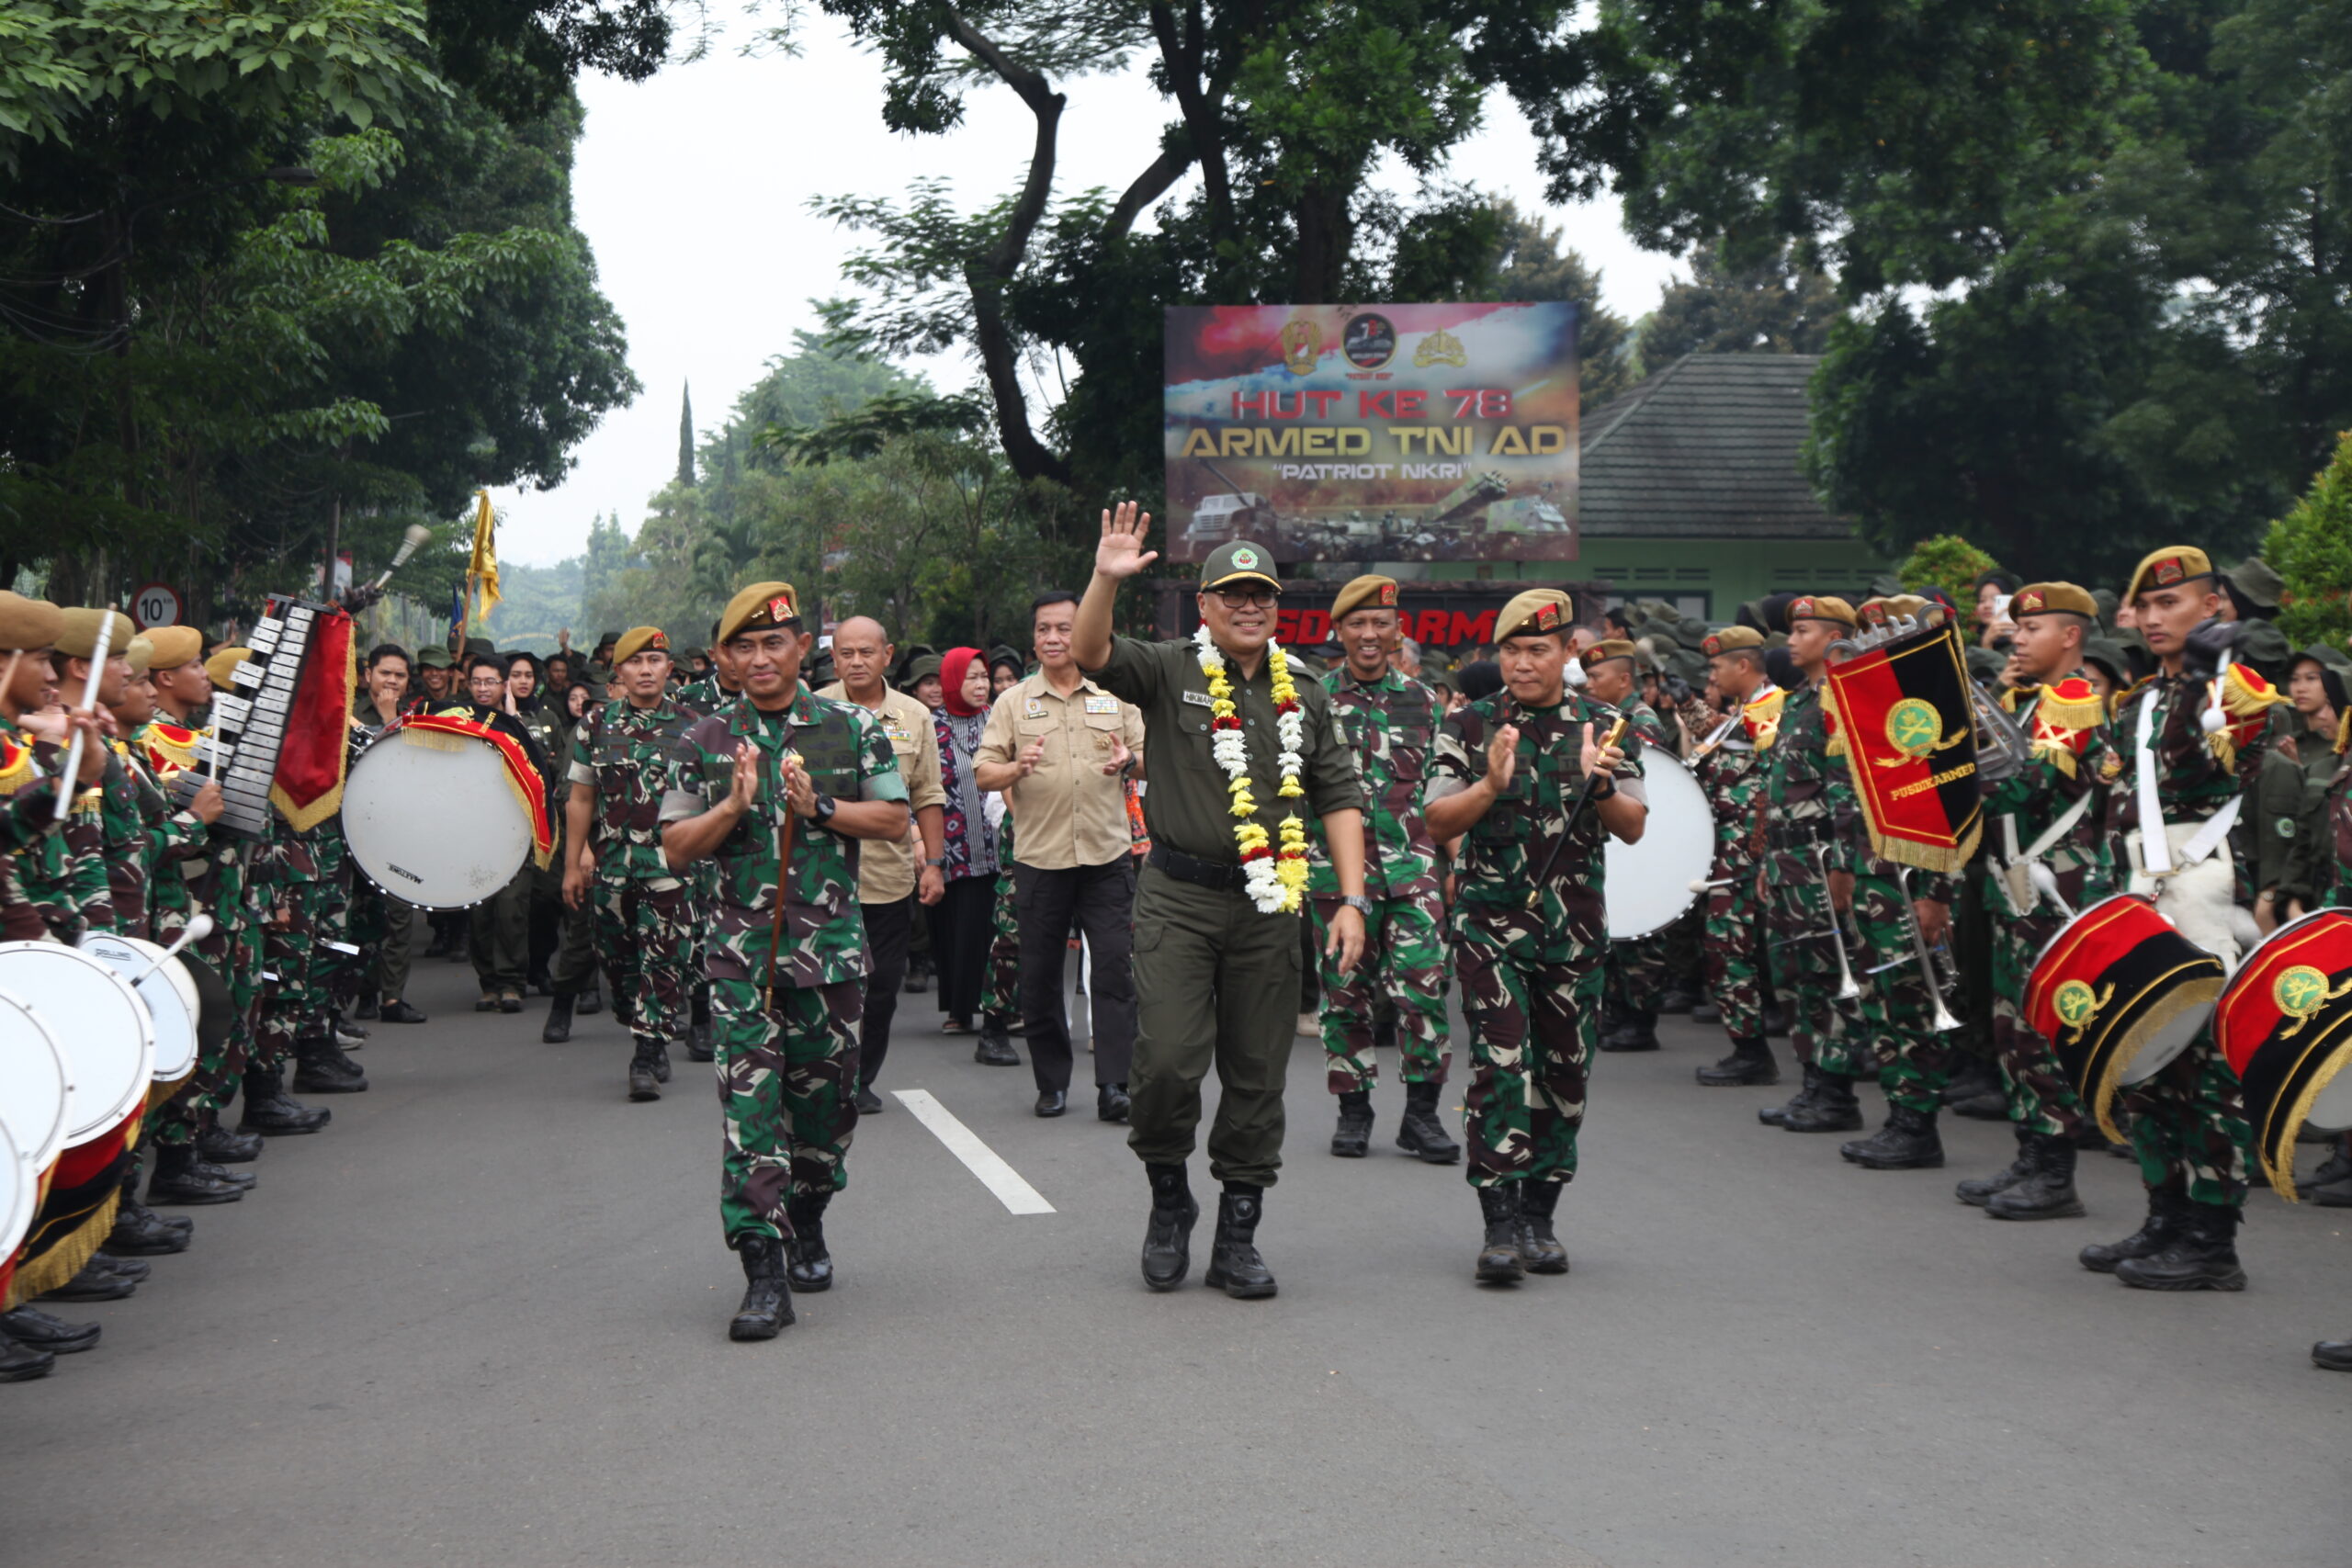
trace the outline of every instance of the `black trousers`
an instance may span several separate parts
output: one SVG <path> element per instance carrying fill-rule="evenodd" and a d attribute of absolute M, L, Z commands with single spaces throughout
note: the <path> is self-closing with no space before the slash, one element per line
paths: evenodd
<path fill-rule="evenodd" d="M 926 908 L 925 915 L 936 974 L 939 1011 L 956 1019 L 969 1020 L 978 1013 L 987 978 L 987 954 L 993 932 L 996 874 L 948 879 L 942 901 Z"/>
<path fill-rule="evenodd" d="M 892 1023 L 908 965 L 915 899 L 911 897 L 889 903 L 860 903 L 866 934 L 870 969 L 865 984 L 864 1010 L 859 1028 L 859 1069 L 857 1084 L 871 1089 L 888 1055 Z"/>
<path fill-rule="evenodd" d="M 1021 999 L 1035 1079 L 1039 1089 L 1068 1090 L 1074 1068 L 1063 980 L 1069 932 L 1074 921 L 1090 948 L 1094 1079 L 1097 1085 L 1128 1082 L 1136 1036 L 1136 994 L 1131 959 L 1135 879 L 1132 856 L 1125 854 L 1102 865 L 1048 870 L 1016 863 L 1013 870 L 1020 942 Z"/>

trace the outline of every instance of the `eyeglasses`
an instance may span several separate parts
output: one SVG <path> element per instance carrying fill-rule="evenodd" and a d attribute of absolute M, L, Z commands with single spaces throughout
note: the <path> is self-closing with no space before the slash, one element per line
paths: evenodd
<path fill-rule="evenodd" d="M 1272 607 L 1278 602 L 1280 590 L 1270 586 L 1240 588 L 1220 588 L 1214 591 L 1226 608 L 1230 610 L 1247 607 Z"/>

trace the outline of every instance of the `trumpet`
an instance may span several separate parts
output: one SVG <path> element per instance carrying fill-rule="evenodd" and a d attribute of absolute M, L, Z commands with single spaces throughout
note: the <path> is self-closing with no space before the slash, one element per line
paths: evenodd
<path fill-rule="evenodd" d="M 1973 681 L 1968 683 L 1972 710 L 1975 721 L 1978 776 L 1983 783 L 1997 783 L 2016 775 L 2031 757 L 2031 741 L 2011 715 L 2004 710 L 1983 684 Z"/>
<path fill-rule="evenodd" d="M 1814 856 L 1829 905 L 1830 927 L 1828 933 L 1838 960 L 1840 976 L 1840 986 L 1834 998 L 1838 1001 L 1851 1001 L 1860 998 L 1861 990 L 1852 971 L 1847 950 L 1848 933 L 1846 925 L 1840 919 L 1833 897 L 1828 894 L 1829 873 L 1826 863 L 1826 847 L 1816 842 L 1814 849 Z"/>
<path fill-rule="evenodd" d="M 1961 1028 L 1961 1021 L 1950 1011 L 1945 992 L 1957 989 L 1958 977 L 1947 948 L 1939 946 L 1931 950 L 1926 941 L 1910 894 L 1910 881 L 1914 868 L 1905 865 L 1897 871 L 1896 882 L 1904 919 L 1913 945 L 1915 960 L 1933 1003 L 1928 1027 L 1936 1032 L 1946 1032 Z"/>

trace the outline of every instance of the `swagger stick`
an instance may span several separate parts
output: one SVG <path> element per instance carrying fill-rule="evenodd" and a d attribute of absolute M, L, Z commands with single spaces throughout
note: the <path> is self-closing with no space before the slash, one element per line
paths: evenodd
<path fill-rule="evenodd" d="M 109 613 L 99 617 L 88 674 L 79 710 L 87 715 L 94 712 L 96 694 L 109 652 L 114 615 Z M 85 733 L 78 728 L 74 733 L 58 790 L 54 821 L 62 822 L 68 815 L 85 743 Z"/>
<path fill-rule="evenodd" d="M 774 1012 L 777 969 L 781 960 L 796 815 L 791 808 L 787 780 L 796 755 L 787 747 L 778 773 L 785 797 L 777 830 L 778 870 L 775 890 L 775 907 L 772 926 L 771 957 L 766 989 L 767 1010 Z"/>
<path fill-rule="evenodd" d="M 1577 795 L 1569 807 L 1560 837 L 1555 842 L 1527 897 L 1525 908 L 1532 912 L 1538 906 L 1544 889 L 1548 884 L 1560 854 L 1568 842 L 1591 798 L 1598 779 L 1603 775 L 1599 770 L 1585 773 Z M 1629 726 L 1628 719 L 1620 714 L 1597 749 L 1597 752 L 1618 745 Z"/>

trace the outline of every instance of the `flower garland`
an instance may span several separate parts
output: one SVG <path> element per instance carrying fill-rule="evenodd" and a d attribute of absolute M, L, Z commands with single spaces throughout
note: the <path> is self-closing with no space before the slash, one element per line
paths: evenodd
<path fill-rule="evenodd" d="M 1279 852 L 1265 828 L 1256 820 L 1258 806 L 1250 791 L 1246 742 L 1224 660 L 1204 625 L 1194 633 L 1198 662 L 1210 685 L 1213 757 L 1227 776 L 1236 838 L 1249 894 L 1261 912 L 1295 913 L 1300 909 L 1308 876 L 1305 827 L 1295 810 L 1279 822 Z M 1304 798 L 1298 774 L 1303 765 L 1304 716 L 1283 648 L 1271 641 L 1267 646 L 1271 692 L 1276 708 L 1281 797 Z"/>

